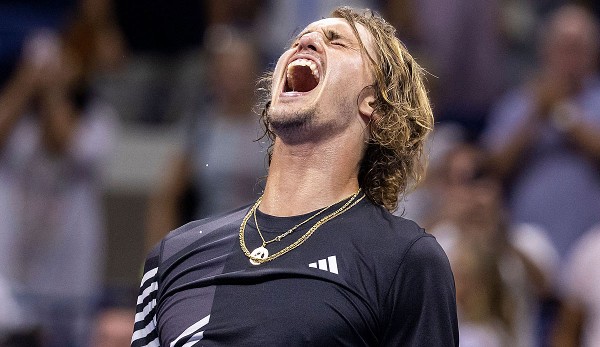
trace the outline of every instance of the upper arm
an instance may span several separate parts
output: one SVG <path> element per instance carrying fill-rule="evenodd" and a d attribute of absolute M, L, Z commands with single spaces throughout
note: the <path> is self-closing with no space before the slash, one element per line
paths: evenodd
<path fill-rule="evenodd" d="M 423 346 L 458 346 L 458 329 L 454 281 L 449 262 L 444 252 L 435 239 L 429 236 L 424 236 L 415 241 L 406 253 L 387 296 L 386 303 L 388 314 L 382 345 Z"/>
<path fill-rule="evenodd" d="M 136 305 L 136 310 L 133 334 L 131 342 L 131 347 L 138 347 L 147 346 L 160 347 L 160 342 L 157 327 L 156 314 L 156 310 L 158 295 L 158 275 L 159 253 L 160 244 L 151 251 L 146 260 L 144 267 L 144 273 L 141 282 Z"/>

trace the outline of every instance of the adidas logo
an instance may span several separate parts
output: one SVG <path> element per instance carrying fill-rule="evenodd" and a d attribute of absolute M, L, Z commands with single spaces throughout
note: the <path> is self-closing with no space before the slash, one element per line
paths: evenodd
<path fill-rule="evenodd" d="M 338 274 L 338 268 L 337 263 L 336 256 L 330 256 L 325 259 L 321 259 L 316 262 L 310 263 L 308 266 L 311 268 L 317 268 L 321 270 L 328 271 L 335 274 Z"/>

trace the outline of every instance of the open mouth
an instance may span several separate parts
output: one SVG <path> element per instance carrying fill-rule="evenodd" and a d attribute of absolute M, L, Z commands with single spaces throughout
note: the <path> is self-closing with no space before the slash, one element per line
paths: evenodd
<path fill-rule="evenodd" d="M 320 78 L 316 63 L 313 61 L 301 58 L 292 61 L 287 67 L 286 80 L 284 88 L 284 92 L 308 92 L 314 89 L 318 84 Z"/>

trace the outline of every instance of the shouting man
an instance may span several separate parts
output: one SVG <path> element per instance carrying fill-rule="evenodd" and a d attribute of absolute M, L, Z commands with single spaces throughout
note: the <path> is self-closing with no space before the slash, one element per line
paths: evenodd
<path fill-rule="evenodd" d="M 255 203 L 223 216 L 192 222 L 172 232 L 147 256 L 138 302 L 132 346 L 301 346 L 458 346 L 454 283 L 448 260 L 436 240 L 413 222 L 391 214 L 409 184 L 418 181 L 422 171 L 421 157 L 425 138 L 433 126 L 432 113 L 423 82 L 423 71 L 396 37 L 394 28 L 371 12 L 360 13 L 348 8 L 339 8 L 328 18 L 310 24 L 280 58 L 269 80 L 270 95 L 261 114 L 267 133 L 273 141 L 269 153 L 270 165 L 264 193 Z"/>

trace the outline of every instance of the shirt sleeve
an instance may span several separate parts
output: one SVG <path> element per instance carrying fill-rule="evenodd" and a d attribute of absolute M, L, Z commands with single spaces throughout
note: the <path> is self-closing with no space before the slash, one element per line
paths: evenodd
<path fill-rule="evenodd" d="M 590 297 L 589 293 L 596 291 L 595 287 L 597 282 L 596 278 L 593 274 L 597 273 L 599 260 L 597 255 L 600 250 L 600 224 L 593 229 L 582 236 L 578 242 L 574 245 L 567 263 L 565 267 L 562 282 L 562 294 L 568 298 L 584 305 L 590 305 L 588 301 Z"/>
<path fill-rule="evenodd" d="M 388 293 L 385 303 L 388 313 L 387 325 L 384 331 L 382 346 L 458 346 L 458 323 L 456 309 L 456 295 L 453 275 L 446 255 L 433 236 L 425 235 L 416 240 L 404 255 L 391 288 Z"/>
<path fill-rule="evenodd" d="M 156 309 L 158 289 L 158 281 L 159 245 L 149 253 L 144 266 L 144 274 L 142 278 L 137 301 L 134 328 L 133 334 L 131 342 L 131 347 L 160 347 L 160 345 L 157 328 L 156 313 Z"/>

